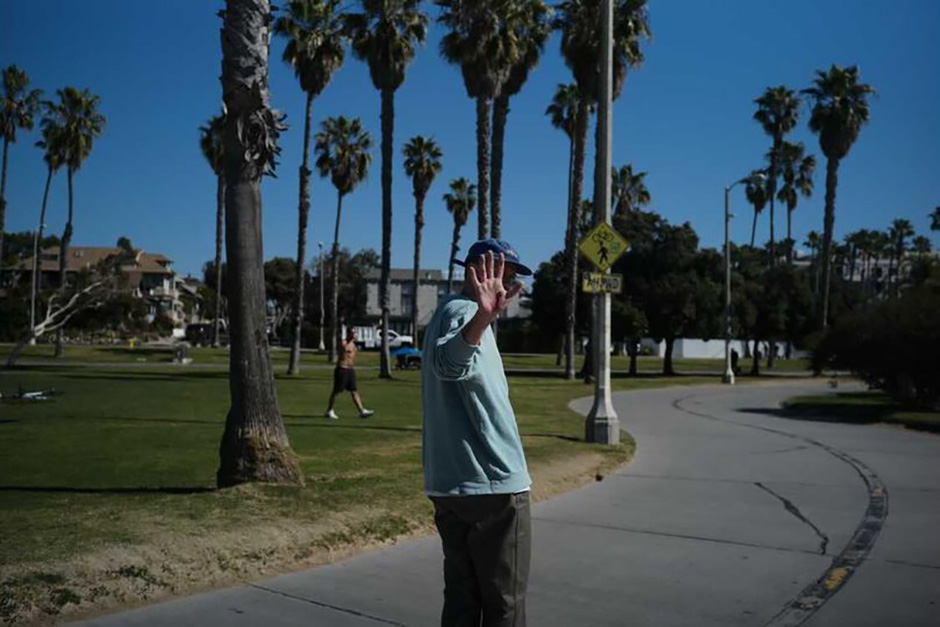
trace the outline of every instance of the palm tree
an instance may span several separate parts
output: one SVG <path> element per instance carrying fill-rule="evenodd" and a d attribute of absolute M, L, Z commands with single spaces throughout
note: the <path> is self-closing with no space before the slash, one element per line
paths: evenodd
<path fill-rule="evenodd" d="M 224 159 L 222 147 L 222 137 L 224 126 L 224 117 L 221 113 L 210 118 L 206 126 L 200 127 L 200 150 L 217 178 L 215 252 L 214 262 L 215 266 L 215 305 L 213 335 L 213 347 L 220 348 L 220 338 L 221 310 L 222 296 L 222 251 L 224 228 L 225 189 L 224 166 Z"/>
<path fill-rule="evenodd" d="M 45 112 L 40 123 L 41 127 L 42 139 L 35 144 L 44 151 L 43 158 L 47 165 L 47 178 L 44 189 L 39 224 L 33 240 L 33 262 L 31 272 L 30 312 L 30 330 L 34 329 L 36 325 L 36 304 L 41 286 L 40 257 L 39 246 L 44 232 L 48 196 L 53 176 L 61 166 L 63 162 L 61 139 L 62 135 L 62 130 L 57 121 L 50 103 L 43 103 Z"/>
<path fill-rule="evenodd" d="M 355 56 L 368 64 L 373 85 L 381 93 L 382 211 L 382 258 L 379 296 L 382 313 L 382 329 L 380 378 L 391 378 L 389 355 L 389 307 L 392 207 L 392 176 L 394 109 L 394 93 L 404 81 L 406 67 L 414 57 L 416 45 L 425 42 L 429 18 L 419 10 L 419 0 L 362 0 L 362 12 L 346 15 L 346 24 Z"/>
<path fill-rule="evenodd" d="M 62 162 L 66 167 L 68 183 L 68 220 L 60 243 L 59 272 L 59 289 L 64 291 L 66 284 L 66 272 L 68 252 L 73 232 L 74 207 L 73 198 L 73 175 L 80 168 L 91 153 L 94 141 L 103 131 L 106 119 L 97 110 L 100 98 L 87 89 L 79 90 L 73 87 L 56 90 L 60 103 L 53 105 L 53 115 L 60 130 L 57 142 L 60 146 Z M 62 326 L 57 330 L 56 357 L 62 356 Z"/>
<path fill-rule="evenodd" d="M 424 223 L 424 204 L 425 198 L 433 181 L 442 168 L 441 162 L 442 152 L 433 139 L 415 136 L 404 146 L 403 153 L 405 158 L 404 167 L 406 174 L 412 178 L 413 192 L 415 199 L 415 243 L 413 283 L 412 332 L 416 349 L 418 345 L 418 321 L 419 317 L 418 302 L 421 243 L 421 233 Z"/>
<path fill-rule="evenodd" d="M 3 69 L 3 86 L 4 90 L 0 104 L 0 133 L 3 137 L 2 177 L 0 175 L 0 264 L 2 264 L 5 223 L 6 197 L 6 185 L 9 145 L 16 142 L 16 134 L 18 129 L 31 130 L 40 106 L 41 90 L 28 90 L 30 81 L 26 73 L 13 64 Z"/>
<path fill-rule="evenodd" d="M 307 237 L 307 226 L 310 207 L 309 184 L 311 173 L 309 166 L 310 123 L 313 99 L 322 93 L 336 71 L 342 66 L 345 57 L 344 44 L 345 40 L 344 27 L 339 11 L 339 0 L 291 0 L 288 4 L 286 13 L 275 22 L 275 32 L 287 39 L 282 59 L 292 67 L 306 97 L 303 142 L 303 154 L 299 174 L 299 195 L 297 257 L 292 321 L 293 335 L 291 352 L 287 373 L 291 375 L 299 374 L 304 300 L 304 273 Z"/>
<path fill-rule="evenodd" d="M 465 178 L 461 177 L 450 182 L 450 192 L 444 194 L 443 198 L 446 208 L 453 215 L 454 226 L 449 259 L 448 274 L 448 291 L 453 292 L 453 278 L 454 260 L 457 255 L 459 248 L 460 229 L 465 225 L 476 204 L 476 187 Z"/>
<path fill-rule="evenodd" d="M 921 235 L 919 235 L 913 238 L 911 247 L 912 251 L 918 254 L 921 258 L 931 252 L 932 248 L 930 239 Z"/>
<path fill-rule="evenodd" d="M 770 211 L 770 240 L 769 249 L 771 266 L 776 263 L 775 244 L 775 225 L 774 200 L 781 157 L 781 150 L 784 136 L 796 126 L 800 101 L 795 91 L 781 85 L 774 88 L 767 88 L 763 94 L 754 101 L 758 108 L 753 117 L 772 139 L 772 146 L 769 155 L 769 170 L 767 174 L 768 199 Z"/>
<path fill-rule="evenodd" d="M 562 31 L 561 52 L 574 77 L 581 99 L 578 107 L 575 134 L 575 149 L 571 195 L 573 204 L 579 202 L 582 196 L 585 147 L 587 136 L 588 120 L 592 104 L 599 100 L 599 69 L 601 50 L 600 16 L 603 3 L 599 0 L 566 0 L 558 6 L 553 26 Z M 613 0 L 612 65 L 613 83 L 611 97 L 615 100 L 621 92 L 629 69 L 637 66 L 642 62 L 641 41 L 651 37 L 646 0 Z M 568 260 L 568 301 L 566 307 L 569 341 L 574 339 L 574 314 L 577 296 L 577 257 L 572 254 Z M 573 368 L 569 371 L 566 365 L 566 378 L 574 379 Z M 573 350 L 573 340 L 569 345 L 568 352 Z M 601 156 L 595 151 L 598 161 Z"/>
<path fill-rule="evenodd" d="M 804 156 L 805 150 L 803 142 L 793 143 L 783 141 L 778 152 L 778 165 L 783 184 L 775 197 L 787 206 L 787 239 L 791 244 L 788 248 L 787 261 L 792 264 L 792 214 L 798 204 L 799 196 L 809 198 L 812 194 L 814 186 L 813 179 L 816 163 L 815 157 L 811 155 Z"/>
<path fill-rule="evenodd" d="M 371 161 L 372 139 L 368 132 L 363 129 L 359 118 L 350 120 L 345 117 L 329 117 L 321 123 L 321 130 L 315 137 L 316 166 L 322 178 L 329 177 L 337 192 L 337 205 L 332 252 L 331 279 L 332 283 L 331 306 L 332 313 L 330 335 L 331 339 L 328 351 L 329 361 L 334 361 L 341 330 L 338 317 L 339 235 L 342 211 L 342 203 L 344 196 L 350 193 L 366 178 Z"/>
<path fill-rule="evenodd" d="M 758 217 L 765 207 L 768 201 L 769 191 L 767 182 L 765 179 L 763 170 L 753 170 L 747 180 L 745 191 L 746 197 L 754 209 L 754 215 L 752 223 L 752 231 L 750 243 L 751 248 L 755 246 L 756 226 Z"/>
<path fill-rule="evenodd" d="M 505 130 L 509 107 L 510 98 L 520 92 L 532 70 L 536 67 L 551 29 L 549 20 L 550 10 L 543 0 L 508 0 L 510 18 L 504 20 L 504 28 L 509 28 L 515 31 L 514 35 L 519 43 L 516 58 L 510 63 L 508 73 L 493 103 L 492 138 L 492 152 L 490 176 L 490 205 L 491 221 L 490 236 L 497 239 L 501 238 L 501 187 Z"/>
<path fill-rule="evenodd" d="M 825 328 L 828 323 L 831 251 L 835 217 L 835 202 L 839 165 L 857 139 L 862 127 L 869 119 L 868 96 L 874 92 L 871 86 L 860 82 L 857 66 L 845 68 L 833 64 L 827 72 L 817 70 L 814 86 L 802 91 L 813 99 L 814 104 L 809 123 L 810 130 L 819 135 L 820 147 L 827 160 L 827 165 L 824 228 L 822 246 L 823 290 L 818 322 L 820 327 Z"/>
<path fill-rule="evenodd" d="M 578 217 L 577 204 L 573 195 L 573 186 L 578 114 L 581 101 L 581 97 L 576 84 L 559 84 L 551 102 L 545 113 L 550 116 L 552 125 L 565 133 L 569 140 L 567 219 L 565 239 L 565 264 L 570 277 L 576 275 L 577 259 L 576 241 Z M 565 333 L 563 344 L 565 348 L 565 375 L 567 379 L 575 379 L 574 350 L 576 317 L 577 281 L 567 280 L 568 295 L 565 314 L 566 318 Z"/>
<path fill-rule="evenodd" d="M 810 249 L 811 255 L 811 260 L 810 265 L 813 270 L 813 293 L 818 295 L 819 287 L 819 275 L 818 264 L 820 244 L 820 239 L 819 235 L 815 230 L 810 230 L 803 245 Z"/>
<path fill-rule="evenodd" d="M 891 253 L 889 261 L 888 279 L 890 283 L 894 274 L 892 296 L 897 296 L 904 253 L 907 249 L 906 240 L 915 234 L 914 230 L 909 220 L 905 219 L 895 219 L 892 224 L 889 230 Z"/>
<path fill-rule="evenodd" d="M 251 481 L 303 485 L 304 479 L 298 460 L 291 448 L 279 409 L 266 332 L 265 297 L 261 231 L 261 179 L 264 174 L 273 174 L 279 152 L 278 139 L 284 128 L 283 115 L 270 107 L 268 84 L 270 25 L 273 21 L 269 0 L 228 0 L 222 13 L 222 91 L 225 114 L 222 134 L 224 162 L 226 219 L 226 252 L 228 273 L 230 358 L 229 371 L 231 404 L 220 446 L 220 462 L 216 482 L 221 488 Z"/>
<path fill-rule="evenodd" d="M 644 181 L 647 172 L 633 173 L 632 164 L 625 164 L 618 169 L 614 167 L 611 168 L 611 180 L 612 188 L 611 195 L 614 203 L 614 215 L 622 215 L 628 212 L 635 211 L 650 203 L 651 197 Z"/>
<path fill-rule="evenodd" d="M 940 206 L 939 206 L 934 208 L 934 209 L 930 215 L 931 220 L 931 224 L 930 229 L 933 231 L 940 231 Z"/>
<path fill-rule="evenodd" d="M 437 21 L 449 29 L 440 42 L 440 54 L 447 62 L 460 67 L 468 97 L 475 101 L 476 109 L 478 213 L 478 240 L 489 236 L 488 209 L 491 149 L 490 102 L 499 96 L 511 69 L 519 62 L 528 43 L 521 38 L 519 25 L 525 23 L 524 1 L 515 0 L 436 0 L 435 4 L 442 8 Z"/>

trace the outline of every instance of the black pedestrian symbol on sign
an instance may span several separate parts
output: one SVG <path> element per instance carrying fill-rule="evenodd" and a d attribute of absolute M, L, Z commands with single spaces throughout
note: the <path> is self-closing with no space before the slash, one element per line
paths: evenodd
<path fill-rule="evenodd" d="M 609 263 L 608 256 L 608 249 L 602 242 L 599 246 L 599 265 L 606 267 Z"/>

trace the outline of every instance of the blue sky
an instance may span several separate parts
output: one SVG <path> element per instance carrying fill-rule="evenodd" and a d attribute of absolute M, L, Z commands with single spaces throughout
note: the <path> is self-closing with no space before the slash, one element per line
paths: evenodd
<path fill-rule="evenodd" d="M 784 84 L 797 90 L 808 86 L 816 69 L 858 63 L 862 78 L 876 88 L 869 124 L 839 170 L 836 237 L 859 228 L 886 228 L 895 217 L 909 217 L 918 233 L 929 235 L 927 215 L 940 201 L 940 3 L 930 0 L 793 0 L 786 2 L 731 0 L 652 0 L 650 11 L 654 39 L 645 48 L 646 62 L 630 74 L 613 113 L 613 162 L 646 172 L 654 209 L 674 222 L 690 221 L 706 247 L 721 244 L 723 187 L 761 164 L 770 141 L 752 118 L 754 100 L 766 87 Z M 215 180 L 198 149 L 198 126 L 219 109 L 220 87 L 219 1 L 192 0 L 129 1 L 121 0 L 0 1 L 0 65 L 18 64 L 48 95 L 67 84 L 98 93 L 109 125 L 75 180 L 75 245 L 110 245 L 125 234 L 139 247 L 170 256 L 179 272 L 201 274 L 202 263 L 213 256 Z M 393 267 L 412 265 L 414 200 L 401 166 L 401 145 L 415 134 L 433 135 L 444 151 L 444 169 L 428 195 L 422 266 L 446 268 L 452 221 L 441 200 L 448 181 L 461 175 L 476 181 L 474 104 L 467 98 L 458 69 L 442 62 L 437 51 L 441 31 L 435 24 L 396 96 Z M 558 83 L 572 81 L 559 53 L 556 34 L 522 93 L 511 102 L 503 180 L 503 233 L 533 265 L 546 260 L 562 246 L 567 182 L 567 139 L 543 115 Z M 379 99 L 364 65 L 351 56 L 312 109 L 315 124 L 332 115 L 360 116 L 377 143 L 369 180 L 345 200 L 341 242 L 352 249 L 380 248 Z M 286 112 L 291 129 L 284 134 L 278 179 L 266 179 L 263 186 L 265 257 L 296 255 L 297 172 L 300 165 L 304 98 L 289 68 L 279 59 L 284 43 L 275 39 L 271 53 L 272 104 Z M 22 134 L 11 150 L 7 187 L 7 231 L 32 230 L 38 221 L 45 171 L 34 132 Z M 336 195 L 328 181 L 314 177 L 308 251 L 315 255 L 317 241 L 331 242 Z M 824 165 L 816 175 L 817 193 L 794 213 L 794 234 L 801 242 L 810 229 L 822 230 Z M 51 191 L 49 229 L 60 234 L 68 211 L 65 174 L 58 176 Z M 751 214 L 742 193 L 735 190 L 733 238 L 741 243 L 749 240 Z M 808 105 L 791 140 L 802 141 L 820 158 L 818 141 L 807 129 Z M 588 151 L 585 196 L 591 191 L 593 155 Z M 476 235 L 476 215 L 462 234 L 465 244 Z M 759 225 L 758 239 L 767 239 L 767 215 Z M 785 217 L 780 213 L 776 232 L 785 233 Z"/>

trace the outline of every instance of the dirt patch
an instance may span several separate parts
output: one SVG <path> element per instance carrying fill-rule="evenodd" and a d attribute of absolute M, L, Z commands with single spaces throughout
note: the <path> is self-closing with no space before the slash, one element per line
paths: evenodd
<path fill-rule="evenodd" d="M 0 623 L 42 625 L 118 610 L 332 563 L 385 545 L 434 533 L 430 505 L 418 495 L 406 509 L 391 511 L 365 507 L 327 516 L 311 525 L 295 520 L 272 522 L 222 533 L 182 535 L 172 534 L 158 535 L 144 544 L 108 547 L 65 562 L 39 562 L 0 567 Z M 632 441 L 622 450 L 622 455 L 585 451 L 561 461 L 533 465 L 530 469 L 534 481 L 533 500 L 543 500 L 597 480 L 632 457 Z M 241 486 L 247 499 L 256 495 L 252 486 Z"/>

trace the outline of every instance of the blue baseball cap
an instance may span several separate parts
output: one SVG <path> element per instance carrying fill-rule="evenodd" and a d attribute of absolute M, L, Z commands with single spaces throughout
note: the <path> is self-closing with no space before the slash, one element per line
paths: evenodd
<path fill-rule="evenodd" d="M 454 257 L 453 262 L 461 266 L 466 267 L 488 252 L 492 252 L 495 258 L 502 252 L 506 262 L 514 266 L 518 275 L 529 276 L 533 274 L 532 270 L 520 262 L 518 254 L 512 246 L 507 242 L 490 238 L 474 242 L 463 261 Z"/>

